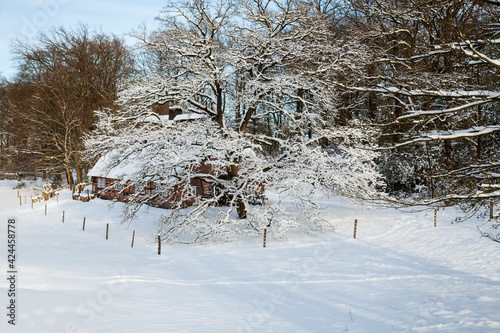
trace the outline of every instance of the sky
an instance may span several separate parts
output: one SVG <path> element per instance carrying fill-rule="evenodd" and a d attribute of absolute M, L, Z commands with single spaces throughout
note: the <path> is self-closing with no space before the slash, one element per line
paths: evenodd
<path fill-rule="evenodd" d="M 10 80 L 16 72 L 16 67 L 11 50 L 12 41 L 17 39 L 26 40 L 32 40 L 41 31 L 47 31 L 52 27 L 75 28 L 79 22 L 86 24 L 91 31 L 95 29 L 108 33 L 112 33 L 118 36 L 123 36 L 144 23 L 150 29 L 156 26 L 155 18 L 166 5 L 166 0 L 92 0 L 88 1 L 78 0 L 0 0 L 0 75 Z"/>

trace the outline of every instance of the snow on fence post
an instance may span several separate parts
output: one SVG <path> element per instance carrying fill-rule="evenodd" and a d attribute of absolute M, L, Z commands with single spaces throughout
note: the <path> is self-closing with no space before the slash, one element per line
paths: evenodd
<path fill-rule="evenodd" d="M 158 255 L 161 255 L 161 237 L 162 236 L 158 235 Z"/>
<path fill-rule="evenodd" d="M 267 231 L 267 227 L 264 228 L 263 241 L 263 246 L 265 249 L 266 245 Z"/>
<path fill-rule="evenodd" d="M 83 222 L 83 228 L 82 226 L 83 231 L 85 231 L 85 227 L 86 217 L 84 217 Z"/>
<path fill-rule="evenodd" d="M 108 240 L 109 227 L 109 223 L 107 223 L 106 228 L 106 240 Z"/>
<path fill-rule="evenodd" d="M 437 227 L 437 208 L 435 208 L 434 213 L 434 227 Z"/>
<path fill-rule="evenodd" d="M 356 239 L 357 229 L 357 219 L 355 219 L 354 224 L 354 229 L 353 238 Z"/>
<path fill-rule="evenodd" d="M 132 249 L 134 246 L 135 232 L 135 230 L 133 230 L 132 240 L 131 247 Z"/>

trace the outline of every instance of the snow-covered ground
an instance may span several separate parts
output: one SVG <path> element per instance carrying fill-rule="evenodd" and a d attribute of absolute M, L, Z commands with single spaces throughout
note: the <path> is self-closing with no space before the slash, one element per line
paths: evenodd
<path fill-rule="evenodd" d="M 435 229 L 433 213 L 407 213 L 386 209 L 365 211 L 332 200 L 326 215 L 337 224 L 337 231 L 323 236 L 294 237 L 285 242 L 278 241 L 269 233 L 267 248 L 262 248 L 262 238 L 249 238 L 222 245 L 163 245 L 162 254 L 158 255 L 155 240 L 155 220 L 163 211 L 151 208 L 130 225 L 120 224 L 121 204 L 110 208 L 108 201 L 94 200 L 89 203 L 72 201 L 70 191 L 62 191 L 58 204 L 55 199 L 48 202 L 47 217 L 44 212 L 44 203 L 36 203 L 32 211 L 29 199 L 33 192 L 26 188 L 20 190 L 24 204 L 20 206 L 14 181 L 0 181 L 0 249 L 2 277 L 0 284 L 1 332 L 107 332 L 385 332 L 500 332 L 500 244 L 480 237 L 475 225 L 485 223 L 478 219 L 451 225 L 458 213 L 450 209 L 439 211 Z M 17 246 L 16 326 L 8 325 L 8 310 L 7 223 L 10 216 L 16 218 Z M 358 219 L 357 240 L 352 237 L 354 219 Z M 105 239 L 106 223 L 109 223 L 109 241 Z M 130 246 L 134 229 L 135 233 L 134 249 Z M 86 220 L 86 231 L 81 230 L 84 216 Z"/>

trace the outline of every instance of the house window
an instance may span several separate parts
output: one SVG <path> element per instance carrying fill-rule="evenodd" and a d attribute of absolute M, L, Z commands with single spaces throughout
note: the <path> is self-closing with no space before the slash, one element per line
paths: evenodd
<path fill-rule="evenodd" d="M 106 179 L 104 178 L 98 178 L 97 181 L 97 188 L 101 188 L 101 189 L 106 187 Z"/>
<path fill-rule="evenodd" d="M 116 183 L 115 186 L 115 191 L 122 192 L 124 189 L 125 188 L 123 183 Z"/>
<path fill-rule="evenodd" d="M 197 186 L 188 186 L 187 189 L 187 197 L 190 198 L 196 197 L 197 193 Z"/>
<path fill-rule="evenodd" d="M 141 182 L 136 182 L 134 186 L 134 193 L 144 195 L 145 193 L 145 183 Z"/>
<path fill-rule="evenodd" d="M 170 186 L 169 185 L 161 184 L 157 184 L 156 187 L 155 192 L 162 194 L 165 194 L 169 192 L 170 188 Z"/>

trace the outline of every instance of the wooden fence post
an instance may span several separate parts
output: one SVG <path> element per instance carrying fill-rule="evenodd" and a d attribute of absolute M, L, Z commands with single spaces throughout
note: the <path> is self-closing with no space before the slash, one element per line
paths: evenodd
<path fill-rule="evenodd" d="M 158 255 L 161 255 L 161 237 L 162 236 L 158 235 Z"/>
<path fill-rule="evenodd" d="M 356 239 L 357 229 L 357 219 L 355 219 L 354 225 L 354 229 L 353 238 Z"/>
<path fill-rule="evenodd" d="M 83 222 L 83 231 L 85 231 L 85 227 L 86 217 L 84 217 Z"/>
<path fill-rule="evenodd" d="M 20 201 L 20 206 L 22 206 L 22 197 L 21 196 L 19 197 Z"/>
<path fill-rule="evenodd" d="M 47 216 L 47 205 L 45 205 L 45 216 Z"/>
<path fill-rule="evenodd" d="M 62 219 L 62 223 L 66 222 L 65 221 L 65 211 L 63 211 Z"/>
<path fill-rule="evenodd" d="M 106 228 L 106 240 L 108 240 L 109 225 L 109 223 L 107 223 Z"/>
<path fill-rule="evenodd" d="M 266 226 L 264 229 L 263 240 L 263 246 L 265 249 L 266 245 L 267 231 L 267 230 Z"/>
<path fill-rule="evenodd" d="M 437 227 L 437 208 L 435 208 L 434 213 L 434 227 Z"/>
<path fill-rule="evenodd" d="M 490 204 L 489 210 L 490 220 L 492 220 L 494 216 L 493 211 L 493 200 L 492 201 L 491 199 Z"/>
<path fill-rule="evenodd" d="M 135 247 L 134 246 L 135 232 L 135 230 L 133 230 L 133 234 L 132 239 L 131 248 Z"/>

